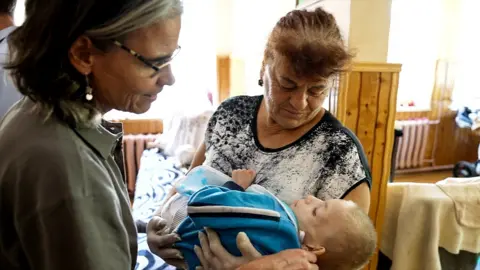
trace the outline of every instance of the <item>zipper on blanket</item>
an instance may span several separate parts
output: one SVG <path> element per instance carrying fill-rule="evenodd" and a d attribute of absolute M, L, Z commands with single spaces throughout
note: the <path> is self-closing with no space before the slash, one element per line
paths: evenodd
<path fill-rule="evenodd" d="M 250 218 L 268 220 L 279 222 L 281 218 L 277 217 L 274 217 L 262 215 L 255 214 L 241 213 L 197 213 L 193 214 L 189 214 L 190 217 L 208 217 L 229 218 Z"/>
<path fill-rule="evenodd" d="M 187 212 L 190 217 L 204 217 L 227 218 L 251 218 L 267 220 L 278 222 L 280 221 L 280 214 L 276 211 L 265 209 L 261 209 L 246 207 L 233 207 L 229 206 L 207 205 L 198 206 L 194 205 L 187 206 Z"/>

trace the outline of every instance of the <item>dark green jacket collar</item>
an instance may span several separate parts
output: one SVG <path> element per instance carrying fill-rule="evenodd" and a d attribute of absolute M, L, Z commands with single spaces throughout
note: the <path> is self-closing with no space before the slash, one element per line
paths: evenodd
<path fill-rule="evenodd" d="M 123 132 L 123 128 L 121 123 L 114 123 L 103 120 L 101 124 L 95 128 L 75 128 L 76 133 L 91 147 L 101 155 L 105 160 L 114 153 L 115 148 L 122 138 Z"/>

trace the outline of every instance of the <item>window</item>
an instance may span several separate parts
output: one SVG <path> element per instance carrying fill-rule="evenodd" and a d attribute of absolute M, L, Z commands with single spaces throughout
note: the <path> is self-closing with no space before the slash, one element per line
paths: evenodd
<path fill-rule="evenodd" d="M 442 1 L 392 0 L 391 17 L 388 58 L 388 63 L 402 63 L 402 70 L 400 74 L 397 103 L 398 107 L 397 110 L 405 110 L 404 104 L 411 104 L 415 110 L 428 110 L 430 107 L 430 102 L 435 80 L 435 73 L 436 63 L 439 56 L 440 30 L 441 32 Z"/>
<path fill-rule="evenodd" d="M 480 47 L 480 39 L 477 35 L 480 23 L 480 19 L 478 12 L 480 5 L 480 1 L 463 0 L 459 10 L 460 12 L 458 27 L 458 40 L 454 56 L 456 64 L 454 79 L 454 85 L 452 97 L 452 109 L 456 110 L 464 106 L 475 109 L 480 108 L 480 86 L 478 82 L 480 57 L 478 50 Z"/>

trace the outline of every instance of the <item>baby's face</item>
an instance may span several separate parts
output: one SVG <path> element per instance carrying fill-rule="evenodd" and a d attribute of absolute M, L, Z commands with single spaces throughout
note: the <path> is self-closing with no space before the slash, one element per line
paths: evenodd
<path fill-rule="evenodd" d="M 307 196 L 306 198 L 294 202 L 291 207 L 297 218 L 299 225 L 299 229 L 305 232 L 304 243 L 309 243 L 318 244 L 323 242 L 322 239 L 324 239 L 330 235 L 336 233 L 339 229 L 343 227 L 345 213 L 349 210 L 349 208 L 355 206 L 354 202 L 336 199 L 324 201 L 312 196 Z"/>

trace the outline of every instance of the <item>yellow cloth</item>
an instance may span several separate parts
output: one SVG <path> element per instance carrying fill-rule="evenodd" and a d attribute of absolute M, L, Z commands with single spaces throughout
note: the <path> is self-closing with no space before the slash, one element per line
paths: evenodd
<path fill-rule="evenodd" d="M 437 184 L 393 183 L 388 185 L 387 192 L 387 200 L 380 250 L 388 257 L 392 259 L 392 270 L 441 270 L 438 247 L 444 247 L 449 253 L 458 254 L 461 249 L 475 254 L 480 252 L 480 230 L 474 226 L 464 226 L 457 221 L 454 202 Z"/>

